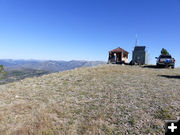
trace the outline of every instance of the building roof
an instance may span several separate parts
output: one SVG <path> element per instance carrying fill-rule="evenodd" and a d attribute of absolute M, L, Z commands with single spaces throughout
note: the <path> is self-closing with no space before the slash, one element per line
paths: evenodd
<path fill-rule="evenodd" d="M 119 47 L 117 48 L 112 50 L 109 52 L 116 53 L 120 52 L 129 53 L 127 51 Z"/>
<path fill-rule="evenodd" d="M 135 46 L 134 51 L 145 51 L 146 47 L 147 46 Z"/>

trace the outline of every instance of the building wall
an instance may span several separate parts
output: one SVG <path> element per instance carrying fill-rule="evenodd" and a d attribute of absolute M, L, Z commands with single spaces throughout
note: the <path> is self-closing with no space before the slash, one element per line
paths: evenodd
<path fill-rule="evenodd" d="M 115 62 L 120 63 L 124 61 L 126 63 L 128 63 L 128 54 L 127 53 L 119 52 L 117 53 L 109 53 L 108 63 L 117 63 Z M 124 56 L 125 54 L 125 58 Z"/>
<path fill-rule="evenodd" d="M 128 58 L 124 57 L 123 56 L 122 61 L 125 61 L 123 62 L 128 63 Z"/>
<path fill-rule="evenodd" d="M 146 51 L 145 53 L 145 64 L 148 64 L 149 60 L 149 55 Z"/>
<path fill-rule="evenodd" d="M 137 51 L 133 51 L 133 56 L 132 60 L 137 63 L 146 64 L 148 64 L 148 55 L 146 51 L 139 50 Z"/>

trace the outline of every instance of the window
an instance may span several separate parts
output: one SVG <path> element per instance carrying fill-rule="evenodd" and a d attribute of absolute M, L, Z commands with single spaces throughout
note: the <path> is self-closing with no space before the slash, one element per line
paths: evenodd
<path fill-rule="evenodd" d="M 123 53 L 123 57 L 126 57 L 127 59 L 128 55 L 127 54 Z"/>

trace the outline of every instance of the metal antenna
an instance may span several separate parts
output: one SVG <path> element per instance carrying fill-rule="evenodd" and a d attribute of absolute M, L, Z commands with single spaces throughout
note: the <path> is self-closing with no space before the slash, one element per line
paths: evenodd
<path fill-rule="evenodd" d="M 135 46 L 138 46 L 138 37 L 136 33 L 136 41 Z"/>

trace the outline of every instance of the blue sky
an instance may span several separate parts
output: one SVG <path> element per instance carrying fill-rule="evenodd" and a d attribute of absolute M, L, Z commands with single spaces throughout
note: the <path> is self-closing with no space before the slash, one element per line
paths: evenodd
<path fill-rule="evenodd" d="M 118 46 L 130 52 L 129 60 L 131 60 L 131 55 L 135 44 L 136 34 L 138 34 L 139 45 L 146 45 L 150 58 L 150 63 L 155 64 L 155 57 L 159 55 L 162 48 L 166 48 L 177 61 L 177 66 L 180 66 L 180 0 L 0 0 L 0 44 L 1 48 L 0 59 L 30 59 L 53 60 L 100 60 L 107 61 L 108 57 L 108 51 L 118 47 Z"/>

